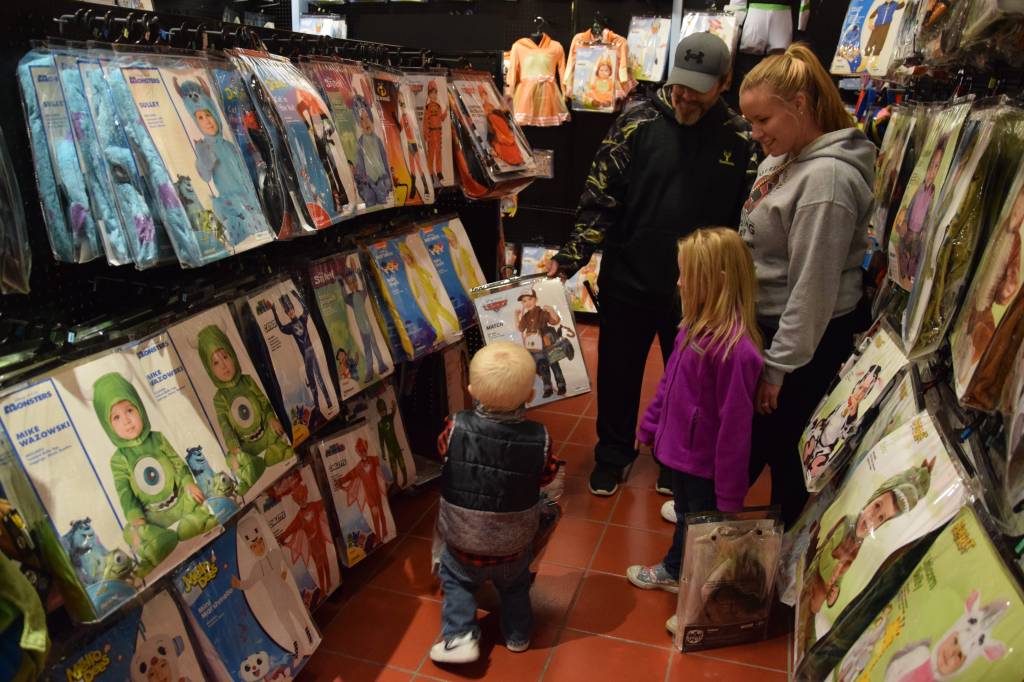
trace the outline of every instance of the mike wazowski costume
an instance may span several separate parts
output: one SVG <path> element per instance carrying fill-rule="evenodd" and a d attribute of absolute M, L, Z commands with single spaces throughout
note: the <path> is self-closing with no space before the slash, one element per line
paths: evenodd
<path fill-rule="evenodd" d="M 120 504 L 127 521 L 123 530 L 124 537 L 138 555 L 140 574 L 148 573 L 174 550 L 179 540 L 190 539 L 218 525 L 217 519 L 190 495 L 186 487 L 196 484 L 184 460 L 161 433 L 152 430 L 145 408 L 135 388 L 120 374 L 113 372 L 100 377 L 94 384 L 93 405 L 101 425 L 117 449 L 111 458 L 110 465 Z M 138 437 L 127 441 L 117 435 L 109 422 L 112 406 L 126 400 L 136 408 L 143 426 Z M 169 528 L 177 522 L 176 532 Z M 143 524 L 135 525 L 139 519 L 145 520 Z"/>
<path fill-rule="evenodd" d="M 277 416 L 263 390 L 253 378 L 240 372 L 237 354 L 226 335 L 217 325 L 209 325 L 201 330 L 197 337 L 197 347 L 203 366 L 217 390 L 213 399 L 214 407 L 224 440 L 230 466 L 239 480 L 239 493 L 243 495 L 257 482 L 268 466 L 293 458 L 295 454 L 289 442 L 275 431 L 271 423 Z M 219 381 L 212 369 L 212 356 L 218 349 L 230 354 L 235 370 L 233 378 L 228 381 Z"/>

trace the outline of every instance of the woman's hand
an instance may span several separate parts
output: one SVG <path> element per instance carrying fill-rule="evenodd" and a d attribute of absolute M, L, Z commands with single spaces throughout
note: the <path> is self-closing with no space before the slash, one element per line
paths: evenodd
<path fill-rule="evenodd" d="M 755 409 L 759 414 L 766 415 L 772 414 L 778 407 L 778 399 L 782 386 L 769 383 L 762 379 L 758 383 L 755 400 Z"/>

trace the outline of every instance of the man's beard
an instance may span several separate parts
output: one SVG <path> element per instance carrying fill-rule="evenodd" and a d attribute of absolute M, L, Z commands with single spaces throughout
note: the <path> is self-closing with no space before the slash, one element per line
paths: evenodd
<path fill-rule="evenodd" d="M 704 108 L 699 106 L 691 106 L 682 111 L 678 108 L 674 107 L 675 120 L 681 125 L 688 126 L 692 126 L 698 123 L 706 111 Z"/>

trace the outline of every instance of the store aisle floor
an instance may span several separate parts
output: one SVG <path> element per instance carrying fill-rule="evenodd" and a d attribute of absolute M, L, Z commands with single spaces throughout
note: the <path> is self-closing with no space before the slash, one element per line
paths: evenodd
<path fill-rule="evenodd" d="M 316 614 L 325 640 L 299 679 L 308 682 L 393 682 L 415 680 L 478 680 L 567 682 L 735 680 L 782 681 L 787 679 L 789 634 L 784 612 L 772 626 L 779 634 L 763 643 L 684 655 L 674 651 L 663 623 L 674 611 L 677 596 L 659 591 L 644 592 L 631 586 L 624 576 L 629 564 L 658 562 L 668 547 L 672 526 L 660 518 L 659 510 L 666 498 L 653 491 L 658 469 L 651 455 L 641 455 L 617 495 L 598 499 L 587 490 L 595 433 L 596 395 L 592 393 L 532 411 L 531 417 L 547 424 L 560 457 L 568 461 L 566 492 L 561 501 L 565 513 L 542 557 L 532 595 L 536 625 L 530 650 L 517 655 L 505 650 L 498 627 L 496 594 L 488 585 L 478 596 L 482 629 L 481 660 L 472 665 L 439 667 L 430 661 L 428 651 L 440 632 L 441 593 L 430 571 L 431 534 L 437 507 L 438 485 L 392 501 L 400 537 L 345 575 L 342 587 Z M 597 326 L 581 326 L 581 343 L 592 377 L 596 374 Z M 661 359 L 652 351 L 646 370 L 643 405 L 652 398 L 662 371 Z M 764 476 L 749 494 L 747 504 L 765 504 L 769 490 Z"/>

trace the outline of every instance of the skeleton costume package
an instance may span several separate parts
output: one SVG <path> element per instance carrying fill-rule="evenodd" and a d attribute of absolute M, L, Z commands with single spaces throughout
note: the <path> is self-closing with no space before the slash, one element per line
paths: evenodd
<path fill-rule="evenodd" d="M 112 625 L 75 642 L 55 664 L 51 666 L 45 679 L 51 682 L 67 682 L 71 680 L 89 680 L 95 682 L 156 682 L 160 680 L 175 682 L 202 682 L 206 680 L 181 614 L 171 594 L 163 589 L 151 596 L 142 606 L 126 609 Z"/>
<path fill-rule="evenodd" d="M 1008 568 L 975 509 L 968 506 L 943 530 L 891 602 L 885 606 L 836 667 L 831 678 L 834 682 L 874 681 L 881 682 L 915 682 L 921 680 L 1016 680 L 1024 666 L 1024 599 L 1016 575 Z"/>
<path fill-rule="evenodd" d="M 394 484 L 398 488 L 406 488 L 416 483 L 417 471 L 393 384 L 389 381 L 383 381 L 369 388 L 356 398 L 346 403 L 351 418 L 360 418 L 365 419 L 372 443 L 376 445 L 381 456 L 382 469 L 385 481 L 388 485 Z"/>
<path fill-rule="evenodd" d="M 381 111 L 384 130 L 384 140 L 391 169 L 395 195 L 395 204 L 399 206 L 430 204 L 434 202 L 434 185 L 427 168 L 427 157 L 416 115 L 415 102 L 408 84 L 401 73 L 374 68 L 371 72 L 375 95 Z"/>
<path fill-rule="evenodd" d="M 835 55 L 830 70 L 833 75 L 847 75 L 867 73 L 873 76 L 884 77 L 890 73 L 893 63 L 893 52 L 898 43 L 899 30 L 907 10 L 908 3 L 904 0 L 853 0 L 850 4 L 842 27 Z"/>
<path fill-rule="evenodd" d="M 472 246 L 460 219 L 456 215 L 420 228 L 420 234 L 437 272 L 443 283 L 462 327 L 467 328 L 476 323 L 476 314 L 469 291 L 486 283 Z"/>
<path fill-rule="evenodd" d="M 415 101 L 417 118 L 420 122 L 420 128 L 424 141 L 428 168 L 433 180 L 435 189 L 455 186 L 456 182 L 452 147 L 453 135 L 449 106 L 447 79 L 444 72 L 428 72 L 406 72 L 405 77 Z"/>
<path fill-rule="evenodd" d="M 738 514 L 703 513 L 686 515 L 686 535 L 677 611 L 676 646 L 685 652 L 758 641 L 766 637 L 769 614 L 773 600 L 775 579 L 782 539 L 782 525 L 775 514 L 745 512 Z"/>
<path fill-rule="evenodd" d="M 183 564 L 174 575 L 173 581 L 179 600 L 183 603 L 192 632 L 205 661 L 212 680 L 219 682 L 253 682 L 259 680 L 290 679 L 296 676 L 321 642 L 320 635 L 306 608 L 284 552 L 258 509 L 253 508 L 244 514 L 216 540 Z"/>
<path fill-rule="evenodd" d="M 574 312 L 597 313 L 597 308 L 593 299 L 584 283 L 589 281 L 592 288 L 597 292 L 597 283 L 602 255 L 600 251 L 595 251 L 588 263 L 565 282 L 565 288 L 570 300 L 570 306 Z M 536 245 L 523 244 L 522 248 L 521 263 L 521 275 L 531 275 L 546 272 L 553 256 L 557 254 L 559 249 Z"/>
<path fill-rule="evenodd" d="M 537 375 L 534 399 L 526 404 L 528 408 L 589 392 L 591 387 L 565 288 L 560 279 L 550 279 L 543 275 L 520 277 L 491 284 L 472 292 L 485 342 L 506 341 L 522 344 L 532 355 L 536 363 Z"/>

